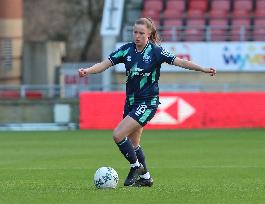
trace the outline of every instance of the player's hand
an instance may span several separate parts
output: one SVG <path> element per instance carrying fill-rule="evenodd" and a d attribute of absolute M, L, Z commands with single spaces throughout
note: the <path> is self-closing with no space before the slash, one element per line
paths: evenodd
<path fill-rule="evenodd" d="M 87 69 L 81 68 L 79 70 L 79 75 L 80 77 L 84 77 L 88 75 L 88 73 Z"/>
<path fill-rule="evenodd" d="M 216 69 L 212 68 L 207 68 L 204 70 L 205 73 L 209 73 L 210 75 L 211 76 L 215 76 L 216 74 Z"/>

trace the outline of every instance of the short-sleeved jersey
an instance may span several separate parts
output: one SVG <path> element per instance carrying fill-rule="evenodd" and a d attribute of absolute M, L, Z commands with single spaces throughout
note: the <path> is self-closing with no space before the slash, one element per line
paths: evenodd
<path fill-rule="evenodd" d="M 157 106 L 159 103 L 158 99 L 159 91 L 158 82 L 160 75 L 161 64 L 165 62 L 169 64 L 172 64 L 176 56 L 174 55 L 162 48 L 162 47 L 150 42 L 147 43 L 144 49 L 140 52 L 137 51 L 135 43 L 131 42 L 124 45 L 112 53 L 110 55 L 108 59 L 111 61 L 112 65 L 115 65 L 121 63 L 125 64 L 127 80 L 126 81 L 126 102 L 130 104 L 130 105 L 141 104 L 153 105 Z"/>

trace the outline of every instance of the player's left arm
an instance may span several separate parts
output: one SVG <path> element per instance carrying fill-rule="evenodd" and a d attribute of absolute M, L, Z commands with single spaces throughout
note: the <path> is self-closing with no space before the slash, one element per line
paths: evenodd
<path fill-rule="evenodd" d="M 216 69 L 214 68 L 205 68 L 190 61 L 178 58 L 179 57 L 176 57 L 173 62 L 173 65 L 181 67 L 187 69 L 196 71 L 200 71 L 204 73 L 209 73 L 211 77 L 212 76 L 216 75 Z"/>

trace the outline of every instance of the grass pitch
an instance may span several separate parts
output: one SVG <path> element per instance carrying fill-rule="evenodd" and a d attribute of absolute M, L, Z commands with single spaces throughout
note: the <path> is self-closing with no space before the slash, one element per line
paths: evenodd
<path fill-rule="evenodd" d="M 30 203 L 65 203 L 73 204 L 83 203 L 172 203 L 265 203 L 265 129 L 228 130 L 192 130 L 144 131 L 142 139 L 142 145 L 145 151 L 148 167 L 154 179 L 154 186 L 150 188 L 143 188 L 123 187 L 123 182 L 129 170 L 129 166 L 112 140 L 111 131 L 79 131 L 57 132 L 0 132 L 0 203 Z M 97 190 L 93 183 L 93 176 L 97 168 L 102 166 L 111 166 L 118 172 L 120 180 L 117 189 L 109 190 Z"/>

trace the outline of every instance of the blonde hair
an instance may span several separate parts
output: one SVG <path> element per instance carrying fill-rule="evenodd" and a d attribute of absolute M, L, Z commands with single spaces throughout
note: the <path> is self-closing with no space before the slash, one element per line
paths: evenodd
<path fill-rule="evenodd" d="M 150 41 L 156 44 L 160 44 L 161 42 L 161 40 L 158 34 L 157 29 L 155 24 L 152 20 L 151 18 L 140 18 L 134 22 L 136 23 L 134 24 L 142 25 L 146 25 L 147 29 L 151 31 L 151 34 L 149 38 Z"/>

